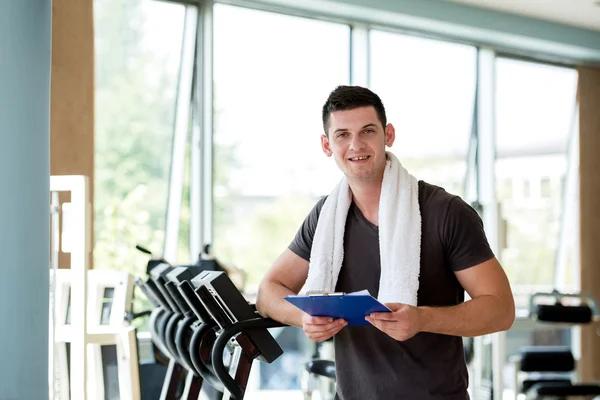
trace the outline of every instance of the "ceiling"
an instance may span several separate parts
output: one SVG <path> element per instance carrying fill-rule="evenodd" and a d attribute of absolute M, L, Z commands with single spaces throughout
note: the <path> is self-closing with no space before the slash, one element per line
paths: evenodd
<path fill-rule="evenodd" d="M 600 31 L 600 0 L 445 0 L 448 1 L 484 8 L 531 17 L 583 28 Z"/>

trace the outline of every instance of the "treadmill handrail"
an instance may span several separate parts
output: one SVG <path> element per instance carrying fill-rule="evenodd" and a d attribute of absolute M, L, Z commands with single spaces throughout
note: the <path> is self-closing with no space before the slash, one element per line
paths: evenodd
<path fill-rule="evenodd" d="M 190 350 L 187 346 L 186 340 L 186 336 L 188 332 L 191 328 L 192 323 L 195 321 L 195 317 L 189 316 L 181 320 L 177 326 L 174 340 L 176 349 L 177 349 L 179 358 L 183 363 L 185 368 L 192 371 L 194 375 L 199 376 L 198 372 L 197 372 L 192 363 L 190 356 Z"/>
<path fill-rule="evenodd" d="M 185 367 L 181 359 L 175 342 L 175 338 L 178 326 L 180 321 L 182 321 L 183 317 L 180 313 L 173 313 L 169 319 L 166 325 L 165 330 L 165 342 L 166 346 L 170 351 L 176 362 L 182 366 Z"/>
<path fill-rule="evenodd" d="M 210 366 L 204 363 L 200 355 L 201 347 L 205 340 L 206 336 L 218 328 L 215 323 L 202 323 L 193 333 L 190 342 L 190 358 L 195 369 L 202 378 L 218 391 L 223 392 L 224 387 L 223 384 L 210 368 Z"/>
<path fill-rule="evenodd" d="M 224 386 L 229 392 L 233 398 L 237 400 L 242 399 L 244 395 L 244 391 L 237 382 L 233 379 L 224 365 L 223 360 L 223 353 L 230 339 L 238 334 L 248 330 L 259 329 L 263 329 L 288 326 L 273 319 L 260 317 L 251 319 L 237 322 L 222 331 L 218 336 L 213 346 L 212 355 L 212 364 L 215 373 Z"/>

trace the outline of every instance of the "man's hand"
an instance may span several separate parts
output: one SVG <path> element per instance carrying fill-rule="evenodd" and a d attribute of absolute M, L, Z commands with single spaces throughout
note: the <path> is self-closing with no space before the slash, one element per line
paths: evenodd
<path fill-rule="evenodd" d="M 421 323 L 418 308 L 409 305 L 398 303 L 388 303 L 384 304 L 393 312 L 387 312 L 373 313 L 365 319 L 380 330 L 396 340 L 403 341 L 411 338 L 421 330 Z"/>
<path fill-rule="evenodd" d="M 347 325 L 347 322 L 343 319 L 334 319 L 327 317 L 314 317 L 304 313 L 302 320 L 302 327 L 308 338 L 318 343 L 326 340 L 332 337 Z"/>

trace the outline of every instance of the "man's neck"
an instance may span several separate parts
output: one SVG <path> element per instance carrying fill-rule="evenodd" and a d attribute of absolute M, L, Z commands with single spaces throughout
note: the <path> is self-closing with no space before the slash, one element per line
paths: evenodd
<path fill-rule="evenodd" d="M 353 201 L 360 210 L 365 218 L 370 222 L 377 226 L 379 225 L 378 216 L 382 180 L 375 180 L 370 182 L 349 182 L 353 197 Z"/>

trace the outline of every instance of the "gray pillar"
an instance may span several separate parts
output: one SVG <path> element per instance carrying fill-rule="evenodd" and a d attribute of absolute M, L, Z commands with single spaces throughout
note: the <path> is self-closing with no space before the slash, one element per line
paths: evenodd
<path fill-rule="evenodd" d="M 51 30 L 51 0 L 0 0 L 0 400 L 48 399 L 49 235 L 49 181 Z"/>

